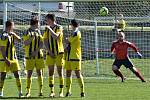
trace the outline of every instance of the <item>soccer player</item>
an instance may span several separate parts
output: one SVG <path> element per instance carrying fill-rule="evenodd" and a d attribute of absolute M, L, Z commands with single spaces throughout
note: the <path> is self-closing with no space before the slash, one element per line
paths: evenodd
<path fill-rule="evenodd" d="M 63 31 L 62 26 L 59 25 L 55 22 L 56 18 L 55 20 L 55 15 L 53 14 L 47 14 L 46 17 L 46 23 L 47 25 L 45 29 L 44 36 L 44 43 L 47 51 L 46 58 L 46 65 L 48 66 L 49 76 L 49 85 L 51 93 L 50 92 L 50 97 L 54 97 L 55 96 L 54 89 L 54 68 L 55 64 L 57 66 L 57 70 L 59 77 L 60 84 L 60 88 L 59 97 L 63 97 L 64 78 L 63 75 L 63 65 L 64 61 L 63 57 L 64 55 L 63 38 Z"/>
<path fill-rule="evenodd" d="M 72 79 L 72 75 L 71 77 L 72 70 L 74 70 L 77 78 L 78 80 L 79 85 L 81 89 L 81 97 L 84 97 L 85 96 L 84 89 L 84 83 L 83 78 L 81 72 L 81 33 L 78 28 L 79 24 L 78 23 L 74 18 L 72 21 L 71 19 L 71 26 L 73 30 L 73 32 L 72 32 L 70 37 L 67 39 L 66 40 L 66 41 L 68 45 L 66 49 L 64 50 L 66 51 L 65 54 L 66 59 L 65 63 L 66 75 L 67 79 L 66 77 L 66 84 L 67 90 L 66 97 L 71 96 L 71 89 Z"/>
<path fill-rule="evenodd" d="M 21 83 L 20 74 L 19 72 L 20 68 L 17 58 L 14 44 L 14 41 L 19 41 L 20 43 L 21 39 L 16 33 L 15 34 L 13 30 L 14 28 L 14 22 L 10 20 L 8 20 L 5 25 L 6 25 L 5 31 L 3 31 L 0 35 L 0 52 L 1 50 L 0 55 L 0 97 L 3 97 L 3 91 L 4 85 L 4 81 L 6 77 L 6 73 L 9 71 L 11 71 L 14 75 L 15 79 L 16 77 L 16 82 L 18 89 L 19 93 L 19 97 L 23 97 L 22 91 L 22 87 Z"/>
<path fill-rule="evenodd" d="M 125 22 L 123 14 L 119 14 L 118 18 L 119 19 L 115 21 L 114 24 L 114 30 L 117 29 L 115 30 L 119 29 L 123 32 L 124 31 L 126 26 L 126 22 Z"/>
<path fill-rule="evenodd" d="M 128 49 L 129 47 L 133 49 L 137 54 L 139 57 L 140 59 L 142 56 L 139 52 L 137 48 L 134 44 L 130 42 L 125 40 L 125 34 L 123 32 L 119 31 L 118 32 L 118 39 L 112 43 L 111 51 L 115 56 L 115 60 L 112 66 L 112 69 L 115 74 L 120 77 L 121 77 L 122 81 L 123 82 L 125 78 L 124 77 L 122 74 L 119 69 L 120 69 L 121 65 L 123 65 L 127 68 L 128 68 L 139 78 L 140 78 L 142 82 L 146 82 L 145 81 L 143 77 L 137 68 L 136 69 L 129 58 L 128 53 Z"/>
<path fill-rule="evenodd" d="M 38 76 L 37 80 L 38 78 L 39 92 L 39 96 L 43 96 L 42 90 L 43 86 L 43 75 L 42 71 L 44 67 L 45 69 L 43 54 L 42 50 L 43 46 L 43 38 L 40 31 L 38 25 L 39 27 L 39 21 L 37 17 L 33 17 L 30 21 L 30 27 L 26 32 L 23 37 L 24 41 L 25 55 L 25 68 L 27 71 L 26 88 L 27 92 L 26 93 L 26 97 L 30 97 L 30 92 L 32 80 L 32 75 L 34 68 L 36 68 L 37 76 Z"/>

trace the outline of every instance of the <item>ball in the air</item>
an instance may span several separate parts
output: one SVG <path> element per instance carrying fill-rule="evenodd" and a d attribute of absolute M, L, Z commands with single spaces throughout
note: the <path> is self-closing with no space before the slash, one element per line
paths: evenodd
<path fill-rule="evenodd" d="M 99 12 L 101 16 L 107 16 L 108 14 L 108 8 L 104 7 L 102 7 Z"/>

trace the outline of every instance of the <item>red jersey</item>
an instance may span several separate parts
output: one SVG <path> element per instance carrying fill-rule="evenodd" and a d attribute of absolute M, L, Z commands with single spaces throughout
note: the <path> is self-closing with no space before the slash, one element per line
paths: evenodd
<path fill-rule="evenodd" d="M 114 41 L 111 48 L 111 52 L 115 52 L 114 53 L 116 57 L 116 59 L 123 60 L 121 59 L 126 59 L 128 56 L 128 47 L 130 47 L 136 52 L 138 52 L 138 50 L 136 46 L 132 43 L 124 40 L 123 42 L 119 42 L 118 40 L 116 41 Z"/>

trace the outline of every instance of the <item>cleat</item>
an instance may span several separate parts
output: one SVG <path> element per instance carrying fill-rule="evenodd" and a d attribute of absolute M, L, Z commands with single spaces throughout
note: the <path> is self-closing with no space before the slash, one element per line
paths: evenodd
<path fill-rule="evenodd" d="M 50 98 L 54 98 L 55 97 L 55 93 L 51 93 L 49 96 Z"/>
<path fill-rule="evenodd" d="M 25 97 L 27 97 L 27 98 L 31 96 L 30 93 L 26 93 Z"/>
<path fill-rule="evenodd" d="M 83 91 L 81 94 L 81 97 L 85 97 L 85 93 Z"/>
<path fill-rule="evenodd" d="M 3 96 L 3 92 L 0 92 L 0 98 L 4 97 Z"/>
<path fill-rule="evenodd" d="M 124 82 L 125 79 L 126 81 L 126 77 L 121 78 L 122 81 L 120 82 Z"/>
<path fill-rule="evenodd" d="M 66 97 L 70 97 L 72 94 L 73 93 L 67 92 L 66 95 Z"/>
<path fill-rule="evenodd" d="M 63 92 L 60 92 L 59 95 L 59 97 L 64 97 Z"/>
<path fill-rule="evenodd" d="M 39 97 L 44 95 L 42 94 L 44 93 L 39 93 L 38 97 L 39 95 Z"/>
<path fill-rule="evenodd" d="M 147 82 L 144 80 L 142 80 L 142 82 Z"/>
<path fill-rule="evenodd" d="M 24 97 L 22 93 L 19 93 L 19 98 L 23 98 Z"/>

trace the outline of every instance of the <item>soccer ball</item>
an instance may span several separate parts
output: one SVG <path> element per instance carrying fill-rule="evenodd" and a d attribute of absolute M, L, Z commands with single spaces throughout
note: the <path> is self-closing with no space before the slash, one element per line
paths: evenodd
<path fill-rule="evenodd" d="M 104 7 L 102 7 L 99 12 L 101 16 L 104 16 L 108 15 L 108 8 Z"/>

